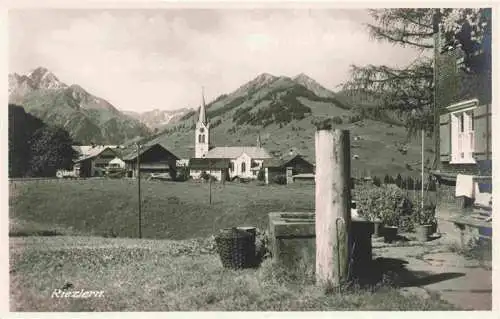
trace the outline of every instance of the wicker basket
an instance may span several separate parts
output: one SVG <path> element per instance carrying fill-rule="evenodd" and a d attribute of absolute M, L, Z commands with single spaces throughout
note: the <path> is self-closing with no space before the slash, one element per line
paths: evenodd
<path fill-rule="evenodd" d="M 223 267 L 237 269 L 251 267 L 253 264 L 255 257 L 255 236 L 250 232 L 236 228 L 222 229 L 216 236 L 215 239 L 219 256 L 220 256 Z"/>

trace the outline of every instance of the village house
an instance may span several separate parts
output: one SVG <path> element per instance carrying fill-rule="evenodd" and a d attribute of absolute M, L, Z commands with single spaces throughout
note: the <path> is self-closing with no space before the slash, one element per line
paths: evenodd
<path fill-rule="evenodd" d="M 133 146 L 129 148 L 123 158 L 128 177 L 137 177 L 138 173 L 137 168 L 137 158 L 139 154 L 140 174 L 151 174 L 172 173 L 176 171 L 176 163 L 180 158 L 165 148 L 165 147 L 158 143 L 153 144 L 147 144 L 140 147 L 139 153 L 137 152 L 137 148 Z"/>
<path fill-rule="evenodd" d="M 212 147 L 210 143 L 210 122 L 207 120 L 204 97 L 202 95 L 202 104 L 200 107 L 199 117 L 195 130 L 195 157 L 190 160 L 190 176 L 195 179 L 199 179 L 203 172 L 211 171 L 218 181 L 223 177 L 232 180 L 236 178 L 247 179 L 257 179 L 259 170 L 263 168 L 263 161 L 272 157 L 265 149 L 261 147 L 260 137 L 257 137 L 257 146 L 232 146 Z M 229 162 L 228 173 L 225 172 L 226 168 L 224 163 Z M 217 168 L 207 166 L 212 163 L 217 163 Z M 211 159 L 203 162 L 198 159 Z"/>
<path fill-rule="evenodd" d="M 200 178 L 202 173 L 203 172 L 215 178 L 219 181 L 225 181 L 230 179 L 230 173 L 229 175 L 230 165 L 230 160 L 222 158 L 193 158 L 189 160 L 189 165 L 191 176 L 195 176 L 195 178 Z"/>
<path fill-rule="evenodd" d="M 492 129 L 491 118 L 492 112 L 491 42 L 485 43 L 480 53 L 470 58 L 483 62 L 485 67 L 475 72 L 465 72 L 463 66 L 464 54 L 460 49 L 440 53 L 436 58 L 436 71 L 437 75 L 436 88 L 436 109 L 439 114 L 439 147 L 436 151 L 438 167 L 431 173 L 439 182 L 439 195 L 443 202 L 453 202 L 458 203 L 455 213 L 471 216 L 478 212 L 491 216 L 492 202 Z M 463 227 L 470 222 L 465 222 L 459 227 Z M 482 229 L 483 233 L 488 230 Z"/>
<path fill-rule="evenodd" d="M 72 146 L 78 155 L 77 159 L 74 162 L 73 174 L 77 177 L 87 177 L 104 176 L 106 169 L 111 161 L 119 157 L 119 147 L 115 145 L 92 145 L 88 146 Z"/>
<path fill-rule="evenodd" d="M 265 179 L 266 183 L 273 183 L 278 176 L 285 176 L 287 184 L 297 181 L 310 183 L 314 183 L 314 165 L 308 161 L 301 155 L 292 152 L 281 158 L 274 158 L 265 160 L 263 164 L 265 171 Z"/>

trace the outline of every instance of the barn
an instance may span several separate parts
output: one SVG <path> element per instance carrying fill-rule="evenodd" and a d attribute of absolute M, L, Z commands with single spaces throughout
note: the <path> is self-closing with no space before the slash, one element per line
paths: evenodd
<path fill-rule="evenodd" d="M 275 181 L 278 176 L 283 176 L 287 179 L 287 183 L 292 183 L 294 175 L 306 176 L 313 175 L 315 170 L 314 165 L 308 161 L 302 156 L 298 154 L 288 154 L 287 156 L 280 158 L 273 158 L 268 160 L 264 160 L 263 167 L 265 169 L 265 173 L 266 183 L 271 183 Z M 299 178 L 298 180 L 303 180 Z"/>
<path fill-rule="evenodd" d="M 137 169 L 137 163 L 139 158 L 140 172 L 142 174 L 175 173 L 176 169 L 176 163 L 180 158 L 159 143 L 152 144 L 141 145 L 139 152 L 138 152 L 136 147 L 133 146 L 128 149 L 123 157 L 128 177 L 137 177 L 138 170 Z"/>
<path fill-rule="evenodd" d="M 116 146 L 106 145 L 92 145 L 88 146 L 73 146 L 73 149 L 78 153 L 78 158 L 74 162 L 74 171 L 76 176 L 83 177 L 87 177 L 104 176 L 106 168 L 112 160 L 119 156 Z"/>

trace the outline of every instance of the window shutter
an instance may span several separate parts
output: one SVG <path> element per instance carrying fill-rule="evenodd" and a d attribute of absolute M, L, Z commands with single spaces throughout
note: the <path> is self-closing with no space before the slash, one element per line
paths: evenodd
<path fill-rule="evenodd" d="M 492 138 L 491 129 L 491 105 L 486 104 L 479 106 L 475 109 L 473 114 L 474 136 L 474 157 L 476 161 L 480 161 L 484 160 L 491 159 L 491 136 Z"/>
<path fill-rule="evenodd" d="M 449 162 L 451 158 L 451 114 L 447 113 L 440 116 L 440 151 L 439 149 L 440 155 L 440 160 L 443 162 Z"/>

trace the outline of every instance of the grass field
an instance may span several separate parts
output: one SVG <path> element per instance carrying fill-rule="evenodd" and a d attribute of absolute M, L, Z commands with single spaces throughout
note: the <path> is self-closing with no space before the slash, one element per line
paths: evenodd
<path fill-rule="evenodd" d="M 303 275 L 291 282 L 288 273 L 266 260 L 260 268 L 236 271 L 222 268 L 218 255 L 184 251 L 179 255 L 179 248 L 185 241 L 79 237 L 32 237 L 10 238 L 10 259 L 11 311 L 227 311 L 258 311 L 387 310 L 451 310 L 451 306 L 435 297 L 424 299 L 414 296 L 402 296 L 397 289 L 389 286 L 378 286 L 371 289 L 352 288 L 340 294 L 326 292 L 320 287 L 315 286 L 309 277 Z M 59 289 L 69 285 L 68 291 L 84 289 L 103 291 L 103 296 L 85 299 L 67 298 L 51 298 L 54 289 Z"/>
<path fill-rule="evenodd" d="M 259 186 L 255 184 L 240 184 L 228 183 L 224 186 L 217 184 L 212 185 L 212 204 L 209 204 L 209 185 L 196 183 L 154 182 L 142 181 L 142 214 L 143 238 L 158 238 L 181 239 L 209 236 L 221 228 L 246 225 L 252 225 L 264 229 L 267 225 L 267 214 L 272 211 L 314 211 L 314 185 L 292 187 L 280 186 Z M 10 204 L 11 235 L 25 235 L 30 232 L 40 233 L 42 231 L 66 234 L 125 237 L 138 237 L 138 209 L 137 182 L 133 180 L 116 180 L 96 179 L 76 181 L 47 181 L 11 182 Z"/>

